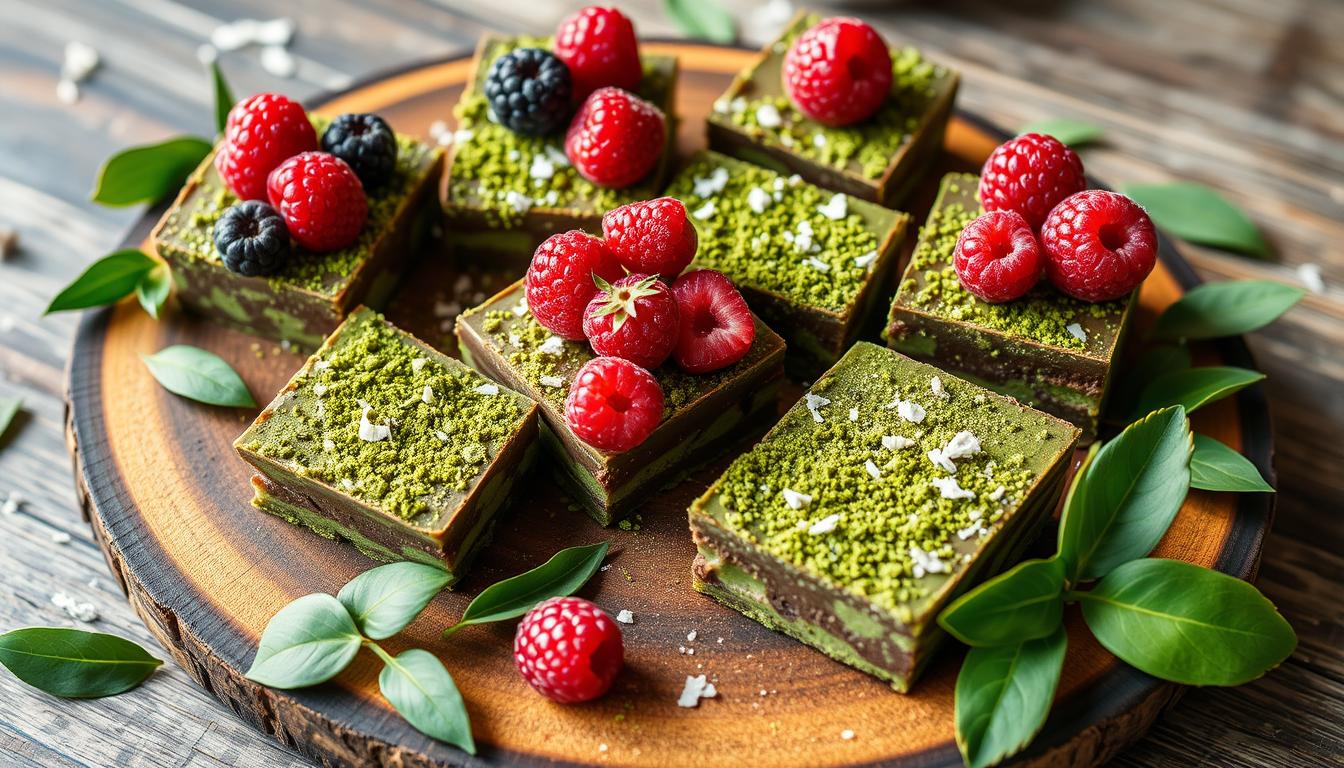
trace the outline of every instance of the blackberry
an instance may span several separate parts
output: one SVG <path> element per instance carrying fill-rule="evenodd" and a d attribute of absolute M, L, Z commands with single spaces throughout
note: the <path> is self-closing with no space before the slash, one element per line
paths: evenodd
<path fill-rule="evenodd" d="M 321 146 L 323 150 L 345 161 L 355 171 L 366 191 L 384 185 L 392 176 L 396 167 L 397 145 L 393 131 L 381 117 L 373 114 L 343 114 L 333 120 L 322 135 Z"/>
<path fill-rule="evenodd" d="M 289 234 L 283 218 L 268 204 L 254 199 L 237 203 L 225 210 L 215 224 L 213 234 L 215 245 L 225 265 L 230 271 L 249 277 L 255 277 L 276 274 L 285 264 L 291 252 Z"/>
<path fill-rule="evenodd" d="M 499 56 L 492 65 L 484 84 L 485 95 L 498 122 L 517 133 L 536 136 L 545 135 L 566 124 L 571 113 L 572 79 L 568 67 L 549 51 L 536 48 L 520 48 Z"/>

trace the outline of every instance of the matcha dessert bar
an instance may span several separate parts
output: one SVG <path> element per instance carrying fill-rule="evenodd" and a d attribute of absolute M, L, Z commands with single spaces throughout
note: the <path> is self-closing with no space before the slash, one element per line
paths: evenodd
<path fill-rule="evenodd" d="M 694 375 L 681 371 L 671 361 L 652 371 L 665 393 L 663 420 L 639 446 L 624 452 L 604 452 L 580 440 L 565 423 L 564 404 L 568 388 L 578 370 L 596 355 L 586 342 L 565 341 L 541 326 L 527 310 L 521 281 L 458 318 L 457 329 L 463 359 L 488 376 L 534 399 L 541 406 L 542 442 L 549 450 L 555 475 L 597 521 L 605 526 L 619 520 L 659 489 L 696 466 L 711 460 L 729 447 L 758 436 L 776 416 L 783 375 L 784 342 L 757 318 L 755 340 L 745 357 L 733 365 L 708 374 Z"/>
<path fill-rule="evenodd" d="M 485 266 L 501 266 L 523 272 L 536 247 L 551 234 L 572 229 L 599 232 L 602 213 L 627 203 L 657 197 L 664 184 L 675 141 L 674 96 L 678 67 L 675 56 L 642 55 L 643 77 L 636 95 L 660 108 L 667 119 L 666 144 L 660 161 L 646 178 L 622 189 L 605 189 L 584 178 L 570 165 L 564 150 L 564 131 L 542 137 L 519 134 L 491 119 L 483 82 L 495 60 L 504 53 L 521 48 L 552 48 L 550 38 L 484 36 L 475 53 L 473 77 L 454 110 L 457 125 L 450 151 L 442 201 L 448 222 L 448 242 L 456 254 Z"/>
<path fill-rule="evenodd" d="M 255 468 L 253 505 L 326 537 L 350 541 L 366 555 L 377 561 L 413 560 L 443 567 L 457 579 L 489 537 L 495 517 L 532 464 L 537 444 L 537 407 L 528 399 L 489 380 L 388 323 L 380 314 L 362 307 L 355 310 L 233 444 L 241 457 Z"/>
<path fill-rule="evenodd" d="M 779 38 L 765 47 L 751 65 L 737 75 L 725 93 L 715 101 L 706 125 L 710 148 L 788 174 L 797 174 L 814 184 L 890 207 L 900 204 L 939 154 L 959 82 L 958 73 L 930 61 L 913 48 L 890 48 L 893 73 L 890 96 L 872 117 L 848 126 L 826 126 L 807 117 L 790 102 L 781 80 L 785 55 L 795 39 L 822 19 L 804 12 L 794 18 Z"/>
<path fill-rule="evenodd" d="M 1079 432 L 1075 426 L 879 346 L 860 341 L 814 386 L 751 451 L 739 457 L 688 511 L 697 553 L 693 566 L 693 587 L 756 620 L 906 692 L 943 636 L 934 618 L 955 596 L 1014 562 L 1055 507 Z"/>
<path fill-rule="evenodd" d="M 698 231 L 699 248 L 691 268 L 711 268 L 725 273 L 739 288 L 753 310 L 787 341 L 789 372 L 802 377 L 814 376 L 830 367 L 855 340 L 866 317 L 870 315 L 897 261 L 909 216 L 850 196 L 822 189 L 799 179 L 710 151 L 696 154 L 673 180 L 666 194 L 681 199 Z"/>
<path fill-rule="evenodd" d="M 398 134 L 396 168 L 389 181 L 368 193 L 368 218 L 358 240 L 348 248 L 319 254 L 297 247 L 278 274 L 262 277 L 247 277 L 226 269 L 213 240 L 214 223 L 237 199 L 216 171 L 214 151 L 196 169 L 152 234 L 154 249 L 170 268 L 176 294 L 183 307 L 213 321 L 256 335 L 314 350 L 356 305 L 381 306 L 392 292 L 409 257 L 421 248 L 436 217 L 438 188 L 442 167 L 442 150 Z M 319 137 L 329 121 L 313 114 L 312 121 Z"/>
<path fill-rule="evenodd" d="M 1020 300 L 994 305 L 974 297 L 962 287 L 952 263 L 955 246 L 962 229 L 982 212 L 977 196 L 978 177 L 973 174 L 948 174 L 942 181 L 940 190 L 894 298 L 884 335 L 892 348 L 972 380 L 1078 425 L 1083 431 L 1083 442 L 1093 441 L 1120 347 L 1134 310 L 1137 293 L 1109 302 L 1087 303 L 1064 295 L 1044 281 Z"/>

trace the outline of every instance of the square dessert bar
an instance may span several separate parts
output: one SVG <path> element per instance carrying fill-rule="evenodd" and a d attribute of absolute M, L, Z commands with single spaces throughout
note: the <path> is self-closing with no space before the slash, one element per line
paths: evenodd
<path fill-rule="evenodd" d="M 652 493 L 696 466 L 713 459 L 725 449 L 759 435 L 776 416 L 783 375 L 784 342 L 757 318 L 755 342 L 744 358 L 726 369 L 703 375 L 686 374 L 670 362 L 652 372 L 664 390 L 665 404 L 662 422 L 641 445 L 624 452 L 604 452 L 583 442 L 566 425 L 563 406 L 570 384 L 580 368 L 595 356 L 587 342 L 566 341 L 544 329 L 527 310 L 523 285 L 521 281 L 456 320 L 463 359 L 488 376 L 531 397 L 541 405 L 542 441 L 552 453 L 554 474 L 601 525 L 610 525 L 649 498 Z"/>
<path fill-rule="evenodd" d="M 483 84 L 496 57 L 522 47 L 552 48 L 550 38 L 485 36 L 479 44 L 474 58 L 474 75 L 454 111 L 458 126 L 450 150 L 443 202 L 448 221 L 448 241 L 457 253 L 481 263 L 517 268 L 521 273 L 538 245 L 553 233 L 576 229 L 600 233 L 600 220 L 605 211 L 627 203 L 657 197 L 664 183 L 675 139 L 674 94 L 678 68 L 675 56 L 642 55 L 644 73 L 637 95 L 662 109 L 667 119 L 667 144 L 659 163 L 647 178 L 625 189 L 604 189 L 585 179 L 568 163 L 563 146 L 563 131 L 539 138 L 519 134 L 491 120 Z"/>
<path fill-rule="evenodd" d="M 666 194 L 682 200 L 699 234 L 699 248 L 692 268 L 718 269 L 735 282 L 754 311 L 785 338 L 789 346 L 789 372 L 802 377 L 814 376 L 831 366 L 855 340 L 896 263 L 909 218 L 906 214 L 808 184 L 796 176 L 788 176 L 713 152 L 700 152 L 673 179 Z"/>
<path fill-rule="evenodd" d="M 327 537 L 347 540 L 377 561 L 413 560 L 439 566 L 460 578 L 473 554 L 488 540 L 494 519 L 534 459 L 538 432 L 537 407 L 530 400 L 493 382 L 390 324 L 377 313 L 362 306 L 353 312 L 234 443 L 239 455 L 256 469 L 254 506 Z"/>
<path fill-rule="evenodd" d="M 1055 506 L 1079 432 L 1074 426 L 879 346 L 861 341 L 815 384 L 754 449 L 738 458 L 688 511 L 698 552 L 693 565 L 693 587 L 748 616 L 906 692 L 942 637 L 935 617 L 955 596 L 1014 561 Z"/>
<path fill-rule="evenodd" d="M 1092 304 L 1063 295 L 1044 281 L 1024 298 L 998 305 L 982 301 L 963 289 L 952 265 L 956 242 L 963 228 L 982 212 L 977 196 L 978 178 L 975 174 L 948 174 L 942 181 L 940 190 L 894 298 L 884 335 L 890 347 L 960 375 L 1077 424 L 1083 431 L 1083 442 L 1093 441 L 1116 359 L 1136 304 L 1137 291 L 1122 299 Z"/>
<path fill-rule="evenodd" d="M 779 39 L 766 46 L 752 64 L 739 74 L 715 104 L 706 124 L 710 148 L 789 174 L 796 173 L 811 183 L 890 207 L 902 201 L 940 152 L 959 81 L 958 73 L 926 59 L 914 48 L 891 48 L 893 79 L 889 99 L 872 117 L 851 126 L 832 127 L 813 121 L 798 110 L 787 97 L 782 81 L 783 60 L 794 39 L 822 19 L 802 12 L 792 20 Z"/>
<path fill-rule="evenodd" d="M 227 270 L 215 248 L 212 228 L 223 212 L 238 201 L 215 170 L 213 151 L 194 172 L 152 234 L 153 247 L 170 268 L 177 297 L 184 307 L 214 321 L 260 336 L 315 349 L 356 305 L 380 306 L 390 295 L 408 258 L 419 251 L 435 218 L 437 189 L 442 167 L 442 150 L 398 134 L 397 168 L 392 179 L 368 195 L 369 216 L 358 241 L 346 249 L 320 254 L 297 248 L 279 274 L 266 277 L 247 277 Z M 329 120 L 311 116 L 320 137 Z"/>

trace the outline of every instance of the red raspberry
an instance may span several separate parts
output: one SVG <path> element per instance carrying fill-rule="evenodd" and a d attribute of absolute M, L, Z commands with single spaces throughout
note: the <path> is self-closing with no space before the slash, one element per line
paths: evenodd
<path fill-rule="evenodd" d="M 636 273 L 627 276 L 611 284 L 599 278 L 601 288 L 587 306 L 583 322 L 583 331 L 598 355 L 622 358 L 648 369 L 657 368 L 670 355 L 678 337 L 678 306 L 670 288 L 656 276 Z"/>
<path fill-rule="evenodd" d="M 838 17 L 827 19 L 808 29 L 795 40 L 785 56 L 783 68 L 784 88 L 794 105 L 811 119 L 830 126 L 850 125 L 868 118 L 882 106 L 890 91 L 892 79 L 892 63 L 887 45 L 870 25 L 856 18 Z"/>
<path fill-rule="evenodd" d="M 666 125 L 663 113 L 654 105 L 618 88 L 603 87 L 589 96 L 572 119 L 565 138 L 565 152 L 571 163 L 582 176 L 597 185 L 609 188 L 626 187 L 640 180 L 654 168 L 663 152 L 666 138 Z"/>
<path fill-rule="evenodd" d="M 566 425 L 583 441 L 602 451 L 617 452 L 629 450 L 641 444 L 661 422 L 664 400 L 662 388 L 652 374 L 632 362 L 617 357 L 597 357 L 585 364 L 576 375 L 565 402 Z"/>
<path fill-rule="evenodd" d="M 1070 196 L 1051 211 L 1041 230 L 1041 242 L 1046 256 L 1045 269 L 1050 281 L 1062 292 L 1084 301 L 1097 302 L 1120 298 L 1138 287 L 1152 270 L 1156 264 L 1157 238 L 1153 223 L 1142 207 L 1124 195 L 1102 190 L 1087 190 Z"/>
<path fill-rule="evenodd" d="M 986 211 L 1013 210 L 1022 215 L 1034 230 L 1038 230 L 1053 207 L 1068 196 L 1085 189 L 1087 184 L 1082 163 L 1078 155 L 1054 137 L 1036 133 L 1021 135 L 1002 144 L 993 151 L 982 168 L 978 191 L 981 203 Z"/>
<path fill-rule="evenodd" d="M 577 597 L 555 597 L 542 602 L 528 612 L 519 624 L 514 641 L 514 659 L 519 672 L 526 682 L 541 694 L 556 702 L 573 703 L 589 701 L 606 693 L 623 664 L 623 639 L 619 628 L 609 616 L 593 603 Z"/>
<path fill-rule="evenodd" d="M 755 322 L 746 302 L 731 281 L 721 273 L 713 270 L 696 270 L 682 275 L 675 282 L 672 289 L 677 299 L 680 316 L 679 338 L 672 355 L 679 366 L 690 373 L 701 374 L 721 369 L 740 361 L 751 348 L 755 338 Z"/>
<path fill-rule="evenodd" d="M 594 275 L 612 283 L 624 275 L 621 266 L 602 240 L 578 230 L 571 230 L 550 237 L 537 248 L 525 276 L 525 292 L 528 306 L 538 323 L 560 337 L 571 340 L 584 339 L 583 323 L 585 310 L 589 302 L 598 291 Z"/>
<path fill-rule="evenodd" d="M 231 109 L 227 118 L 223 141 L 215 158 L 216 169 L 228 187 L 240 199 L 265 201 L 267 197 L 267 178 L 271 171 L 293 155 L 318 149 L 317 135 L 302 106 L 282 95 L 263 93 L 241 101 Z"/>
<path fill-rule="evenodd" d="M 957 241 L 954 254 L 954 267 L 962 285 L 969 292 L 987 302 L 998 303 L 1014 300 L 1026 294 L 1038 281 L 1043 271 L 1043 261 L 1035 234 L 1024 218 L 1014 211 L 994 211 L 979 216 L 964 229 Z"/>
<path fill-rule="evenodd" d="M 267 190 L 270 203 L 284 218 L 291 236 L 301 246 L 311 251 L 324 252 L 348 247 L 357 241 L 367 218 L 368 208 L 367 199 L 359 178 L 346 162 L 326 152 L 304 152 L 286 160 L 271 173 L 267 181 Z"/>
<path fill-rule="evenodd" d="M 608 246 L 626 268 L 635 272 L 655 273 L 673 280 L 695 258 L 698 242 L 697 232 L 688 218 L 684 204 L 675 198 L 664 197 L 653 200 L 632 203 L 607 212 L 602 219 L 603 234 Z"/>
<path fill-rule="evenodd" d="M 613 86 L 632 91 L 639 87 L 643 74 L 634 28 L 630 20 L 617 9 L 592 6 L 582 9 L 563 20 L 556 31 L 553 53 L 567 65 L 571 73 L 575 98 L 581 100 L 600 87 Z"/>

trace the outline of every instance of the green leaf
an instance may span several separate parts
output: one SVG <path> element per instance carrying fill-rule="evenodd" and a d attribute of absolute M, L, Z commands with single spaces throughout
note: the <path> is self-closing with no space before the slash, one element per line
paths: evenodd
<path fill-rule="evenodd" d="M 1143 206 L 1158 226 L 1182 238 L 1198 244 L 1221 248 L 1262 258 L 1270 257 L 1269 248 L 1255 224 L 1240 210 L 1211 188 L 1192 182 L 1177 182 L 1164 184 L 1124 184 L 1120 190 Z"/>
<path fill-rule="evenodd" d="M 1156 344 L 1148 347 L 1124 376 L 1114 384 L 1105 406 L 1108 413 L 1120 416 L 1134 413 L 1143 390 L 1150 381 L 1160 375 L 1191 367 L 1191 356 L 1188 348 L 1183 345 Z"/>
<path fill-rule="evenodd" d="M 448 634 L 469 625 L 506 620 L 521 616 L 537 604 L 548 598 L 573 594 L 598 570 L 610 544 L 606 541 L 595 544 L 568 548 L 558 552 L 544 564 L 524 573 L 489 586 L 471 601 L 459 622 L 444 632 Z"/>
<path fill-rule="evenodd" d="M 225 131 L 228 114 L 236 102 L 236 100 L 216 60 L 210 64 L 214 96 L 214 105 L 217 133 L 222 136 Z"/>
<path fill-rule="evenodd" d="M 1217 283 L 1207 283 L 1196 287 L 1166 309 L 1158 319 L 1153 330 L 1153 338 L 1161 340 L 1206 339 L 1238 335 L 1262 328 L 1278 318 L 1306 294 L 1302 289 L 1267 280 L 1240 280 Z"/>
<path fill-rule="evenodd" d="M 938 623 L 960 641 L 974 647 L 987 647 L 1014 644 L 1047 636 L 1061 625 L 1065 569 L 1062 560 L 1053 558 L 1046 560 L 1029 560 L 967 592 L 948 606 L 938 617 Z"/>
<path fill-rule="evenodd" d="M 472 755 L 476 753 L 469 717 L 462 698 L 451 676 L 438 658 L 424 650 L 410 649 L 393 658 L 379 651 L 386 664 L 379 677 L 380 689 L 383 695 L 406 720 L 419 731 L 431 737 L 457 746 Z"/>
<path fill-rule="evenodd" d="M 1018 133 L 1039 133 L 1048 135 L 1071 147 L 1079 146 L 1097 141 L 1103 136 L 1103 130 L 1100 126 L 1082 121 L 1068 118 L 1052 118 L 1035 121 L 1021 127 Z"/>
<path fill-rule="evenodd" d="M 282 608 L 268 623 L 262 635 L 258 650 L 246 677 L 269 687 L 283 689 L 302 688 L 327 681 L 343 670 L 355 656 L 363 641 L 347 609 L 335 597 L 325 594 L 312 594 L 299 598 Z"/>
<path fill-rule="evenodd" d="M 95 698 L 119 694 L 139 686 L 162 662 L 131 641 L 112 635 L 67 628 L 31 627 L 11 631 L 0 636 L 0 662 L 22 681 L 51 695 L 68 698 Z"/>
<path fill-rule="evenodd" d="M 141 203 L 154 203 L 177 191 L 191 173 L 211 151 L 212 145 L 203 139 L 195 137 L 178 137 L 159 144 L 134 147 L 113 155 L 100 170 L 91 201 L 107 206 L 126 206 Z"/>
<path fill-rule="evenodd" d="M 138 249 L 126 249 L 112 253 L 95 262 L 51 301 L 45 313 L 87 308 L 114 303 L 134 292 L 144 276 L 159 263 Z"/>
<path fill-rule="evenodd" d="M 1295 633 L 1269 600 L 1249 584 L 1231 576 L 1181 561 L 1143 558 L 1117 568 L 1089 592 L 1078 594 L 1085 620 L 1100 644 L 1130 665 L 1161 679 L 1189 685 L 1239 685 L 1261 676 L 1287 658 L 1297 646 Z"/>
<path fill-rule="evenodd" d="M 20 411 L 23 403 L 21 398 L 7 398 L 0 398 L 0 439 L 3 439 L 7 431 Z"/>
<path fill-rule="evenodd" d="M 399 562 L 374 568 L 359 575 L 346 584 L 336 596 L 347 609 L 361 631 L 370 639 L 383 639 L 392 636 L 407 626 L 452 579 L 452 575 L 442 568 L 416 562 Z"/>
<path fill-rule="evenodd" d="M 679 30 L 688 37 L 726 44 L 734 42 L 737 38 L 736 21 L 716 0 L 664 0 L 665 10 Z"/>
<path fill-rule="evenodd" d="M 1159 375 L 1148 383 L 1139 399 L 1139 404 L 1133 413 L 1137 415 L 1168 406 L 1181 405 L 1188 411 L 1193 411 L 1211 402 L 1221 399 L 1265 378 L 1264 374 L 1257 371 L 1233 367 L 1215 367 L 1211 366 L 1179 370 Z"/>
<path fill-rule="evenodd" d="M 1067 636 L 1062 626 L 1047 637 L 1013 645 L 971 649 L 966 656 L 956 681 L 955 698 L 956 741 L 966 763 L 971 768 L 993 765 L 1026 747 L 1041 729 L 1049 712 L 1060 677 L 1067 647 Z"/>
<path fill-rule="evenodd" d="M 170 274 L 166 265 L 159 264 L 144 274 L 136 286 L 136 295 L 142 307 L 151 317 L 157 320 L 161 310 L 169 295 L 172 283 Z"/>
<path fill-rule="evenodd" d="M 151 373 L 165 389 L 184 397 L 208 404 L 233 407 L 256 407 L 255 402 L 243 381 L 229 364 L 211 352 L 187 345 L 173 345 L 154 354 L 141 356 Z"/>
<path fill-rule="evenodd" d="M 1103 446 L 1079 476 L 1063 510 L 1058 539 L 1058 556 L 1065 562 L 1069 582 L 1099 578 L 1119 565 L 1149 553 L 1166 532 L 1184 500 L 1189 486 L 1191 442 L 1188 419 L 1180 406 L 1157 411 L 1130 425 L 1117 437 Z"/>
<path fill-rule="evenodd" d="M 1202 434 L 1194 434 L 1194 451 L 1190 463 L 1192 487 L 1205 490 L 1243 492 L 1274 492 L 1274 488 L 1265 481 L 1256 467 L 1246 457 L 1215 439 Z"/>

